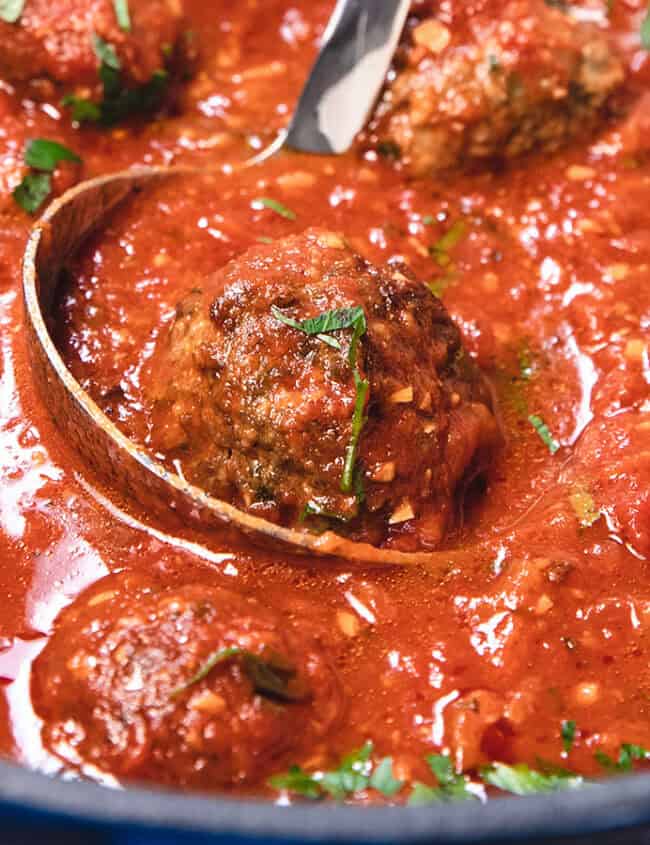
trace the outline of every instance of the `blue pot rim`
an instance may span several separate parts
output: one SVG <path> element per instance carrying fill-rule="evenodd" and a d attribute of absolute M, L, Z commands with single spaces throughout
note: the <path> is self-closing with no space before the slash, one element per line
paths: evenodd
<path fill-rule="evenodd" d="M 171 832 L 213 834 L 219 838 L 291 842 L 421 843 L 434 840 L 439 843 L 502 842 L 525 839 L 583 835 L 650 824 L 650 775 L 641 774 L 618 778 L 574 790 L 520 798 L 495 798 L 486 803 L 437 804 L 425 807 L 366 807 L 340 806 L 324 803 L 281 807 L 267 801 L 184 794 L 177 791 L 137 787 L 113 790 L 87 782 L 60 780 L 8 763 L 0 763 L 0 815 L 49 824 L 65 824 L 103 829 L 130 828 Z"/>

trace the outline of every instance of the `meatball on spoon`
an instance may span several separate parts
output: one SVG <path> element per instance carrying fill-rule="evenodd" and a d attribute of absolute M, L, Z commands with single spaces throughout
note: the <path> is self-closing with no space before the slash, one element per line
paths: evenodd
<path fill-rule="evenodd" d="M 150 513 L 203 529 L 226 525 L 313 555 L 330 555 L 373 564 L 421 564 L 443 572 L 453 560 L 454 552 L 435 550 L 443 538 L 460 482 L 482 468 L 498 438 L 497 425 L 481 377 L 462 350 L 458 331 L 443 306 L 406 268 L 376 268 L 354 253 L 339 234 L 315 229 L 245 253 L 208 278 L 193 302 L 179 302 L 177 318 L 156 354 L 167 368 L 184 359 L 189 343 L 206 353 L 207 369 L 197 357 L 182 382 L 152 380 L 150 414 L 162 416 L 170 442 L 137 445 L 103 413 L 66 367 L 48 331 L 62 269 L 90 232 L 101 226 L 118 205 L 146 187 L 175 175 L 167 169 L 142 169 L 84 182 L 53 203 L 31 233 L 24 259 L 24 292 L 32 362 L 37 384 L 54 419 L 88 463 L 118 493 L 142 503 Z M 215 411 L 205 415 L 205 425 L 195 427 L 183 410 L 188 401 Z M 265 344 L 257 348 L 248 330 L 251 323 L 264 327 Z M 410 442 L 419 444 L 413 475 L 403 447 Z M 228 379 L 239 380 L 249 373 L 246 390 L 232 392 Z M 177 448 L 185 448 L 182 474 L 172 459 Z M 309 407 L 291 406 L 304 391 L 311 396 Z M 319 436 L 320 414 L 329 431 Z M 302 291 L 297 280 L 311 278 Z M 263 294 L 254 282 L 267 286 Z"/>

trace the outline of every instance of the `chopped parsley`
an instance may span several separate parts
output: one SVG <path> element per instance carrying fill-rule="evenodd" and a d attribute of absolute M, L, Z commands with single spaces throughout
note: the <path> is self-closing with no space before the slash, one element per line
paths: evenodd
<path fill-rule="evenodd" d="M 360 435 L 366 422 L 365 407 L 369 386 L 368 380 L 362 379 L 355 364 L 353 374 L 356 391 L 355 405 L 353 413 L 350 439 L 346 447 L 344 465 L 340 489 L 344 492 L 351 492 L 354 487 L 354 473 Z"/>
<path fill-rule="evenodd" d="M 48 173 L 28 172 L 21 182 L 13 191 L 13 196 L 18 205 L 29 214 L 34 214 L 41 206 L 49 196 L 52 188 L 51 175 Z"/>
<path fill-rule="evenodd" d="M 555 454 L 560 449 L 560 444 L 553 436 L 549 428 L 542 418 L 538 415 L 533 415 L 528 416 L 528 420 L 536 431 L 542 441 L 547 447 L 551 454 Z"/>
<path fill-rule="evenodd" d="M 468 789 L 469 780 L 463 774 L 456 771 L 449 756 L 444 754 L 434 754 L 426 756 L 427 762 L 439 786 L 433 787 L 419 782 L 413 783 L 413 788 L 408 801 L 409 805 L 420 805 L 440 801 L 446 802 L 478 798 L 476 794 Z"/>
<path fill-rule="evenodd" d="M 26 0 L 0 0 L 0 19 L 11 24 L 18 22 L 23 12 Z"/>
<path fill-rule="evenodd" d="M 561 735 L 564 753 L 569 753 L 573 747 L 576 731 L 576 722 L 572 720 L 563 720 L 561 726 Z"/>
<path fill-rule="evenodd" d="M 273 211 L 280 216 L 291 221 L 296 220 L 297 216 L 295 212 L 276 200 L 266 197 L 260 197 L 253 200 L 253 202 Z"/>
<path fill-rule="evenodd" d="M 429 253 L 441 267 L 447 267 L 452 262 L 449 253 L 462 239 L 466 235 L 467 227 L 464 221 L 458 219 L 449 229 L 436 243 L 429 247 Z"/>
<path fill-rule="evenodd" d="M 563 789 L 576 788 L 584 784 L 584 777 L 559 769 L 553 769 L 548 772 L 544 772 L 531 768 L 526 764 L 509 765 L 497 762 L 481 769 L 480 773 L 484 782 L 505 792 L 521 796 L 540 793 L 557 791 Z"/>
<path fill-rule="evenodd" d="M 395 795 L 403 787 L 403 782 L 394 777 L 392 759 L 388 756 L 375 765 L 372 761 L 373 744 L 367 741 L 362 747 L 343 757 L 338 766 L 333 770 L 308 773 L 298 766 L 292 766 L 287 773 L 273 776 L 268 783 L 275 789 L 286 791 L 310 799 L 317 799 L 329 796 L 340 801 L 370 789 L 374 790 L 388 797 Z"/>
<path fill-rule="evenodd" d="M 646 12 L 641 23 L 640 36 L 642 46 L 646 51 L 650 51 L 650 6 Z"/>
<path fill-rule="evenodd" d="M 66 146 L 54 141 L 39 138 L 30 141 L 25 148 L 24 158 L 25 164 L 36 170 L 52 172 L 61 161 L 71 161 L 77 163 L 81 162 L 80 157 Z"/>
<path fill-rule="evenodd" d="M 352 328 L 352 337 L 348 353 L 348 360 L 352 368 L 356 394 L 352 420 L 350 439 L 346 447 L 341 484 L 341 491 L 348 493 L 355 490 L 358 502 L 362 501 L 363 492 L 360 486 L 360 479 L 355 470 L 359 438 L 366 421 L 364 412 L 370 382 L 362 378 L 358 366 L 358 342 L 368 329 L 363 307 L 359 306 L 331 310 L 310 318 L 299 321 L 284 314 L 277 306 L 273 305 L 270 311 L 278 321 L 307 335 L 316 337 L 324 343 L 338 350 L 343 349 L 337 338 L 330 337 L 330 333 Z"/>
<path fill-rule="evenodd" d="M 598 763 L 607 771 L 611 774 L 620 774 L 632 771 L 634 762 L 646 760 L 650 758 L 650 752 L 640 745 L 625 743 L 620 746 L 618 760 L 614 760 L 602 751 L 598 750 L 594 756 Z"/>
<path fill-rule="evenodd" d="M 98 74 L 103 88 L 103 96 L 101 102 L 97 103 L 92 100 L 71 94 L 65 96 L 62 100 L 62 105 L 71 108 L 72 118 L 76 123 L 93 122 L 105 126 L 111 126 L 131 116 L 152 111 L 159 107 L 166 93 L 169 79 L 167 72 L 163 69 L 156 70 L 148 82 L 135 88 L 125 88 L 122 83 L 121 62 L 113 46 L 95 34 L 93 40 L 93 49 L 100 62 Z"/>
<path fill-rule="evenodd" d="M 240 647 L 234 646 L 221 649 L 211 654 L 196 672 L 183 684 L 171 691 L 170 697 L 175 698 L 206 678 L 217 665 L 237 659 L 241 661 L 242 666 L 256 693 L 279 701 L 297 701 L 305 698 L 305 691 L 296 679 L 296 670 L 276 654 L 258 655 Z"/>
<path fill-rule="evenodd" d="M 409 784 L 408 804 L 413 805 L 485 798 L 485 785 L 503 792 L 522 796 L 577 788 L 589 785 L 590 781 L 575 773 L 540 760 L 537 769 L 523 763 L 512 765 L 496 761 L 479 769 L 472 780 L 467 774 L 457 772 L 448 754 L 430 754 L 425 759 L 435 779 L 435 786 L 416 781 Z M 329 796 L 337 800 L 359 797 L 369 789 L 374 789 L 387 797 L 392 797 L 408 785 L 394 776 L 392 757 L 387 757 L 374 764 L 372 758 L 373 745 L 369 740 L 359 749 L 344 757 L 337 768 L 331 771 L 307 772 L 298 766 L 293 766 L 285 773 L 273 776 L 268 782 L 273 788 L 311 799 L 320 799 Z M 612 775 L 632 771 L 635 762 L 650 760 L 650 752 L 638 745 L 622 744 L 616 761 L 600 751 L 595 755 L 599 763 Z M 570 749 L 575 737 L 576 726 L 574 721 L 563 721 L 562 726 L 562 737 L 565 754 Z"/>
<path fill-rule="evenodd" d="M 128 0 L 113 0 L 114 8 L 119 27 L 126 32 L 131 32 L 131 23 Z"/>
<path fill-rule="evenodd" d="M 13 191 L 13 196 L 18 205 L 29 214 L 34 214 L 51 194 L 52 186 L 51 174 L 62 160 L 80 163 L 81 159 L 72 150 L 57 142 L 44 139 L 35 139 L 28 142 L 24 155 L 24 163 L 32 169 L 24 177 L 21 182 Z"/>

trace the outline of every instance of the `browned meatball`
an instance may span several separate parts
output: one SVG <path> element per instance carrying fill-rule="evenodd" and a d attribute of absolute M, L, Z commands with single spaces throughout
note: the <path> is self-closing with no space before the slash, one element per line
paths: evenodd
<path fill-rule="evenodd" d="M 400 158 L 406 168 L 417 175 L 491 157 L 510 158 L 535 148 L 553 149 L 592 124 L 610 94 L 623 80 L 623 67 L 602 31 L 592 24 L 582 23 L 542 0 L 484 0 L 475 7 L 460 4 L 451 15 L 440 12 L 434 17 L 431 3 L 421 3 L 393 79 L 379 107 L 373 131 L 380 150 Z"/>
<path fill-rule="evenodd" d="M 34 665 L 31 690 L 35 711 L 43 721 L 44 746 L 77 768 L 91 766 L 119 777 L 203 788 L 260 782 L 276 767 L 287 763 L 286 753 L 293 759 L 331 726 L 341 710 L 339 687 L 311 619 L 301 620 L 298 627 L 255 601 L 224 589 L 199 584 L 172 589 L 132 576 L 112 576 L 92 588 L 61 614 L 51 640 Z"/>
<path fill-rule="evenodd" d="M 99 95 L 99 75 L 100 58 L 97 48 L 97 39 L 113 48 L 118 60 L 124 84 L 139 85 L 147 83 L 165 64 L 179 37 L 182 19 L 179 0 L 129 0 L 130 28 L 125 30 L 118 21 L 113 0 L 28 0 L 20 17 L 15 23 L 0 22 L 0 75 L 12 81 L 22 81 L 43 78 L 75 90 L 85 86 L 88 94 Z"/>
<path fill-rule="evenodd" d="M 462 476 L 482 461 L 497 432 L 482 379 L 462 350 L 459 332 L 440 301 L 405 268 L 377 269 L 353 252 L 338 234 L 312 228 L 303 234 L 251 249 L 222 268 L 179 304 L 171 329 L 159 339 L 144 383 L 148 402 L 150 445 L 205 490 L 287 525 L 305 521 L 310 528 L 329 526 L 378 543 L 388 541 L 406 548 L 437 545 L 446 527 L 455 487 Z"/>

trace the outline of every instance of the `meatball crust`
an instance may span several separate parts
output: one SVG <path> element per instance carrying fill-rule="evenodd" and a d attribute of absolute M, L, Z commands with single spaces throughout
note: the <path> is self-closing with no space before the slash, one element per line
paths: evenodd
<path fill-rule="evenodd" d="M 603 32 L 592 24 L 581 23 L 543 0 L 486 0 L 478 9 L 461 7 L 449 16 L 433 17 L 430 3 L 422 3 L 397 65 L 395 77 L 381 101 L 373 130 L 380 150 L 399 158 L 412 174 L 419 175 L 493 157 L 510 159 L 535 148 L 553 149 L 593 124 L 611 92 L 624 80 L 623 66 Z"/>
<path fill-rule="evenodd" d="M 252 599 L 221 588 L 196 584 L 174 589 L 132 575 L 108 577 L 84 594 L 59 617 L 53 636 L 33 666 L 32 697 L 36 713 L 44 719 L 43 742 L 49 750 L 77 768 L 92 767 L 125 779 L 138 779 L 200 788 L 244 785 L 262 781 L 286 754 L 295 755 L 325 733 L 340 713 L 341 699 L 337 680 L 328 660 L 315 622 L 300 619 L 300 627 Z M 220 655 L 210 670 L 205 671 L 209 658 Z"/>
<path fill-rule="evenodd" d="M 354 253 L 339 234 L 313 228 L 303 234 L 251 249 L 222 268 L 179 304 L 171 329 L 159 338 L 145 379 L 151 447 L 181 469 L 187 478 L 217 496 L 287 525 L 309 520 L 308 527 L 329 526 L 375 543 L 395 543 L 405 548 L 437 545 L 445 530 L 456 484 L 470 468 L 476 467 L 495 440 L 496 430 L 484 383 L 462 349 L 459 332 L 440 301 L 405 268 L 378 269 Z M 360 315 L 364 323 L 319 333 L 301 331 L 300 320 L 343 314 Z"/>
<path fill-rule="evenodd" d="M 47 79 L 59 85 L 74 88 L 85 86 L 94 94 L 98 92 L 99 59 L 94 48 L 96 36 L 113 47 L 120 63 L 123 81 L 132 85 L 144 84 L 165 65 L 167 55 L 177 42 L 181 29 L 182 19 L 179 0 L 129 0 L 130 28 L 127 32 L 119 26 L 113 0 L 27 0 L 22 15 L 15 24 L 0 21 L 0 76 L 12 81 Z"/>

